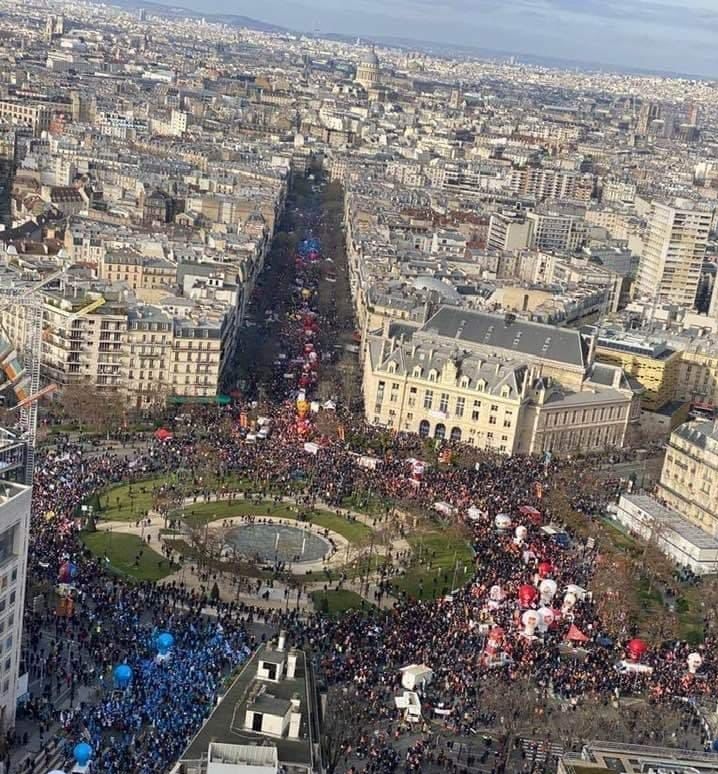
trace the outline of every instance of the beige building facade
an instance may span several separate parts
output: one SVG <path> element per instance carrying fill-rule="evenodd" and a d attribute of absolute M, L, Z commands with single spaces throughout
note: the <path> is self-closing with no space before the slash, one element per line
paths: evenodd
<path fill-rule="evenodd" d="M 658 488 L 658 495 L 668 505 L 694 524 L 712 536 L 718 536 L 718 426 L 713 422 L 692 422 L 681 425 L 671 434 Z"/>
<path fill-rule="evenodd" d="M 639 402 L 622 369 L 592 362 L 590 346 L 575 332 L 447 307 L 443 307 L 421 327 L 402 323 L 387 323 L 384 329 L 367 336 L 363 379 L 366 419 L 373 424 L 442 441 L 461 442 L 506 454 L 572 454 L 622 447 L 629 425 L 640 418 Z M 559 338 L 554 347 L 551 337 Z"/>

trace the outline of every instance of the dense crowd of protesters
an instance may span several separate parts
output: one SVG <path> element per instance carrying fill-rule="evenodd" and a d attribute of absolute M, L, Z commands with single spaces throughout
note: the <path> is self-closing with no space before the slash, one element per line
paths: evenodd
<path fill-rule="evenodd" d="M 435 676 L 421 693 L 426 706 L 441 706 L 455 733 L 463 733 L 481 722 L 476 684 L 497 668 L 508 682 L 525 676 L 567 701 L 589 695 L 613 695 L 648 689 L 656 700 L 699 695 L 718 696 L 718 670 L 712 640 L 695 649 L 682 642 L 667 642 L 641 656 L 645 670 L 618 671 L 615 664 L 624 657 L 623 644 L 634 632 L 606 632 L 590 593 L 580 594 L 567 607 L 566 590 L 570 584 L 589 591 L 598 548 L 576 543 L 561 545 L 543 532 L 537 518 L 519 512 L 522 505 L 538 509 L 544 522 L 550 520 L 544 496 L 559 484 L 588 519 L 602 510 L 606 493 L 588 494 L 582 487 L 586 462 L 500 456 L 472 451 L 475 466 L 420 464 L 427 447 L 417 436 L 399 433 L 390 437 L 339 410 L 340 437 L 323 437 L 314 423 L 315 412 L 298 411 L 297 398 L 308 403 L 315 399 L 322 325 L 331 325 L 316 312 L 317 276 L 309 250 L 296 261 L 296 284 L 284 314 L 279 306 L 272 322 L 283 350 L 275 365 L 271 401 L 256 408 L 239 399 L 230 407 L 196 408 L 167 423 L 174 436 L 126 454 L 88 450 L 68 440 L 39 455 L 35 478 L 29 572 L 33 584 L 56 584 L 60 567 L 69 560 L 78 568 L 72 584 L 77 601 L 73 614 L 61 618 L 51 611 L 27 612 L 25 662 L 44 689 L 29 705 L 43 723 L 59 716 L 69 743 L 85 739 L 92 745 L 97 774 L 156 774 L 167 770 L 212 708 L 225 675 L 244 660 L 255 643 L 245 624 L 263 613 L 191 591 L 178 584 L 134 584 L 109 573 L 103 562 L 82 550 L 78 534 L 82 504 L 117 482 L 138 481 L 169 471 L 185 470 L 183 495 L 211 495 L 206 470 L 217 474 L 211 486 L 222 492 L 230 480 L 252 480 L 256 491 L 296 497 L 310 506 L 319 500 L 341 508 L 356 493 L 427 510 L 439 501 L 451 507 L 446 519 L 461 522 L 470 533 L 475 559 L 463 587 L 435 600 L 402 599 L 389 611 L 368 616 L 360 611 L 335 619 L 319 615 L 301 620 L 296 613 L 282 619 L 297 644 L 312 649 L 329 683 L 351 683 L 379 719 L 396 717 L 391 699 L 400 685 L 400 668 L 412 663 L 429 665 Z M 548 600 L 554 619 L 546 631 L 526 633 L 520 615 L 540 602 L 524 605 L 517 600 L 523 586 L 536 586 L 548 577 L 556 583 L 556 602 Z M 388 741 L 360 740 L 361 762 L 348 754 L 346 765 L 372 772 L 392 772 L 402 763 Z M 51 712 L 54 695 L 101 678 L 105 687 L 98 696 L 60 714 Z M 417 741 L 402 761 L 406 772 L 420 772 L 427 750 Z M 176 637 L 170 659 L 157 661 L 155 635 L 164 629 Z M 270 420 L 268 439 L 248 441 L 251 419 L 258 411 Z M 565 652 L 566 635 L 572 625 L 585 636 L 581 659 Z M 126 663 L 134 670 L 131 683 L 122 689 L 111 684 L 113 666 Z M 355 439 L 386 444 L 369 465 L 360 463 L 367 449 Z M 488 634 L 493 626 L 503 630 L 498 651 L 487 657 Z M 702 656 L 695 674 L 687 669 L 688 654 L 695 651 Z M 512 525 L 497 529 L 498 514 L 507 514 Z M 266 613 L 271 622 L 279 623 L 279 614 Z M 60 640 L 74 643 L 63 651 Z"/>

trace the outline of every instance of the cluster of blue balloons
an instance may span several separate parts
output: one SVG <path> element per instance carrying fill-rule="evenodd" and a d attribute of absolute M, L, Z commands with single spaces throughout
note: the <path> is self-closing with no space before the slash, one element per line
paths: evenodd
<path fill-rule="evenodd" d="M 128 664 L 122 663 L 116 666 L 113 671 L 113 676 L 117 688 L 123 690 L 129 687 L 134 674 L 133 670 Z M 81 767 L 87 766 L 92 757 L 93 751 L 92 747 L 85 742 L 79 742 L 73 749 L 73 756 L 77 765 Z M 159 656 L 166 658 L 174 644 L 175 640 L 173 635 L 169 632 L 164 631 L 156 637 L 155 642 Z M 59 770 L 54 770 L 48 774 L 65 774 Z"/>

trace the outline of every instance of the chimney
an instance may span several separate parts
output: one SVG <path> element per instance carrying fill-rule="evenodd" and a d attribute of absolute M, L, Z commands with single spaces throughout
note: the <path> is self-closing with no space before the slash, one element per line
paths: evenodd
<path fill-rule="evenodd" d="M 279 634 L 277 648 L 278 652 L 284 652 L 286 645 L 286 630 L 281 630 Z"/>

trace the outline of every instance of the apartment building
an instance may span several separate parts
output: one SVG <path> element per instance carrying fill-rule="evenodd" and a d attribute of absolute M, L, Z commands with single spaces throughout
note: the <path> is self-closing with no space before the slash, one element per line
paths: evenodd
<path fill-rule="evenodd" d="M 32 488 L 28 486 L 3 479 L 0 483 L 0 720 L 5 728 L 13 728 L 18 697 L 27 692 L 28 676 L 21 663 L 21 646 L 23 615 L 27 567 L 27 556 L 30 521 Z"/>
<path fill-rule="evenodd" d="M 23 100 L 6 99 L 8 100 L 0 100 L 0 121 L 5 121 L 12 125 L 29 127 L 35 136 L 40 136 L 42 132 L 48 130 L 52 116 L 53 111 L 50 105 L 36 104 Z"/>
<path fill-rule="evenodd" d="M 126 291 L 104 287 L 95 290 L 49 291 L 45 293 L 42 374 L 44 379 L 62 386 L 74 383 L 89 383 L 98 388 L 123 394 L 131 405 L 141 407 L 173 396 L 207 400 L 217 394 L 222 363 L 222 320 L 193 319 L 188 310 L 182 318 L 160 307 L 137 304 Z M 22 340 L 24 325 L 22 308 L 12 307 L 1 311 L 2 320 L 12 340 Z M 100 307 L 88 313 L 82 311 L 101 298 L 105 301 Z"/>
<path fill-rule="evenodd" d="M 672 349 L 664 342 L 645 339 L 638 336 L 622 333 L 616 334 L 605 330 L 598 336 L 596 344 L 596 359 L 600 362 L 611 364 L 621 368 L 640 383 L 644 390 L 641 397 L 642 407 L 653 412 L 660 409 L 675 399 L 679 380 L 681 361 L 681 352 Z"/>
<path fill-rule="evenodd" d="M 531 246 L 539 250 L 559 252 L 573 252 L 582 246 L 586 237 L 586 224 L 582 214 L 570 208 L 556 208 L 543 207 L 539 210 L 527 213 L 527 218 L 531 223 L 531 231 L 532 235 Z"/>
<path fill-rule="evenodd" d="M 510 252 L 528 249 L 532 239 L 532 222 L 526 218 L 525 214 L 514 211 L 495 213 L 491 215 L 487 242 L 487 246 L 492 249 Z"/>
<path fill-rule="evenodd" d="M 713 216 L 713 211 L 686 200 L 677 200 L 673 206 L 653 201 L 649 219 L 649 225 L 640 260 L 636 283 L 636 295 L 676 304 L 690 309 L 694 306 Z"/>
<path fill-rule="evenodd" d="M 172 397 L 195 398 L 209 398 L 217 394 L 221 364 L 221 343 L 220 326 L 206 321 L 179 320 L 158 309 L 151 307 L 132 308 L 128 313 L 127 374 L 126 392 L 139 408 Z"/>
<path fill-rule="evenodd" d="M 177 283 L 177 264 L 165 258 L 144 255 L 132 250 L 108 250 L 101 257 L 98 267 L 98 274 L 100 278 L 111 282 L 124 282 L 131 289 L 139 299 L 147 303 L 156 303 L 162 298 L 170 293 L 172 287 Z"/>
<path fill-rule="evenodd" d="M 665 503 L 691 522 L 713 537 L 718 537 L 718 426 L 713 422 L 688 422 L 675 429 L 670 437 L 658 488 L 658 495 Z"/>

